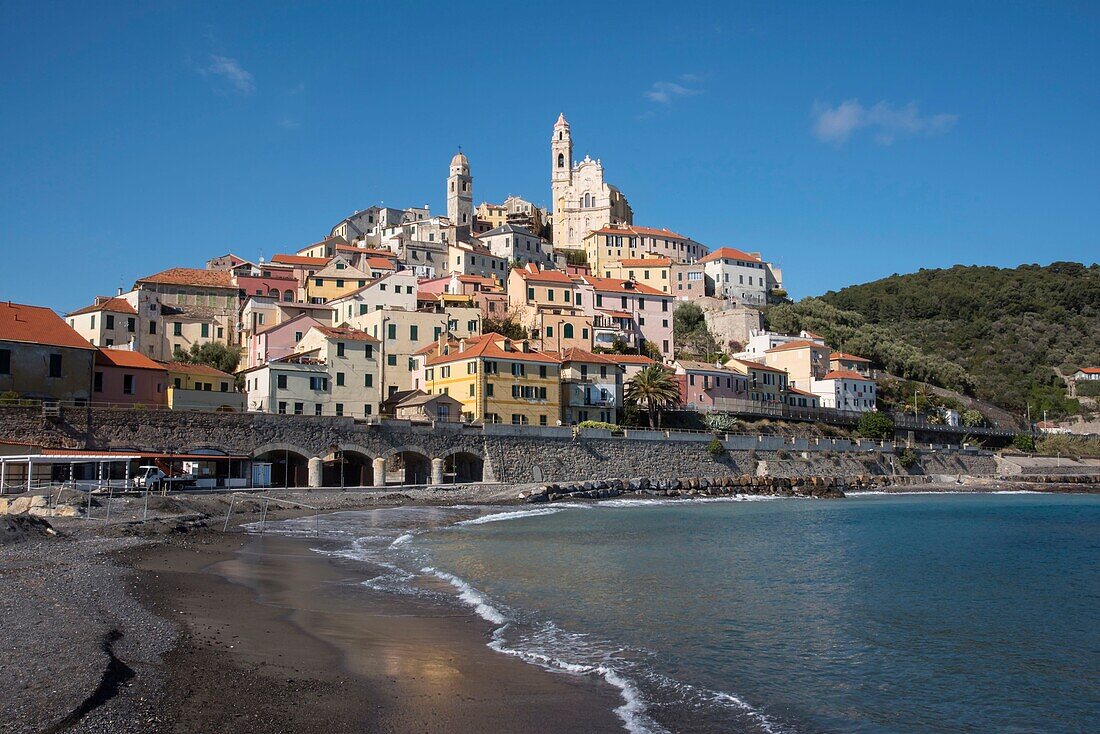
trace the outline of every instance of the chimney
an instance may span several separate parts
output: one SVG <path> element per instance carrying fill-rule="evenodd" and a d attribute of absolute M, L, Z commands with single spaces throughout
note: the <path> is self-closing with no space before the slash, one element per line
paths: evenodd
<path fill-rule="evenodd" d="M 460 339 L 459 342 L 459 353 L 463 353 L 465 351 L 466 341 L 465 339 Z"/>
<path fill-rule="evenodd" d="M 123 291 L 122 287 L 118 287 L 117 290 L 117 296 L 122 296 L 123 292 Z"/>

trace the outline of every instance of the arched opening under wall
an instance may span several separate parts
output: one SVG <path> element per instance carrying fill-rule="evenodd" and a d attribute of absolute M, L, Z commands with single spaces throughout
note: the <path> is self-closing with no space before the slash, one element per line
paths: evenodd
<path fill-rule="evenodd" d="M 460 483 L 479 482 L 483 481 L 484 466 L 482 458 L 472 453 L 459 451 L 447 456 L 444 460 L 444 480 L 448 483 Z"/>
<path fill-rule="evenodd" d="M 264 462 L 271 464 L 270 486 L 275 488 L 282 487 L 308 487 L 308 457 L 298 451 L 282 448 L 269 450 L 253 456 L 253 464 Z"/>
<path fill-rule="evenodd" d="M 373 485 L 373 459 L 369 456 L 358 451 L 350 450 L 344 450 L 336 452 L 325 457 L 322 470 L 322 486 L 327 487 L 368 487 Z"/>
<path fill-rule="evenodd" d="M 390 455 L 385 459 L 386 473 L 386 484 L 416 485 L 429 483 L 431 474 L 431 461 L 429 457 L 417 451 L 404 450 Z"/>

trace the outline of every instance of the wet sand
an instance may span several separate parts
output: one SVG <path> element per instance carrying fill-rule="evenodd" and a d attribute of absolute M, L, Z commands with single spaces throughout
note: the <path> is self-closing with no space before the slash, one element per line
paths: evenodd
<path fill-rule="evenodd" d="M 602 681 L 545 671 L 485 647 L 491 628 L 482 620 L 464 611 L 371 591 L 359 583 L 367 577 L 310 551 L 307 541 L 268 536 L 262 538 L 208 533 L 178 544 L 160 544 L 126 552 L 127 561 L 137 570 L 136 587 L 153 612 L 182 626 L 178 644 L 162 658 L 167 686 L 162 729 L 173 732 L 622 732 L 623 726 L 612 710 L 622 703 L 616 690 Z"/>

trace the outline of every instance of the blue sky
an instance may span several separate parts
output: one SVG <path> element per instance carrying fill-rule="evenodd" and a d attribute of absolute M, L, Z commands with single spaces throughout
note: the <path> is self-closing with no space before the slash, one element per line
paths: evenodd
<path fill-rule="evenodd" d="M 761 252 L 782 266 L 791 295 L 800 297 L 923 267 L 1095 260 L 1100 249 L 1100 83 L 1100 5 L 1082 3 L 805 3 L 589 5 L 592 12 L 544 11 L 527 3 L 240 3 L 64 4 L 2 1 L 0 7 L 0 298 L 71 310 L 151 272 L 232 251 L 248 258 L 288 251 L 319 239 L 343 216 L 374 203 L 444 210 L 447 163 L 460 143 L 472 162 L 475 203 L 516 194 L 548 204 L 551 126 L 561 110 L 572 123 L 576 155 L 598 157 L 634 207 L 636 223 L 673 229 L 707 244 Z"/>

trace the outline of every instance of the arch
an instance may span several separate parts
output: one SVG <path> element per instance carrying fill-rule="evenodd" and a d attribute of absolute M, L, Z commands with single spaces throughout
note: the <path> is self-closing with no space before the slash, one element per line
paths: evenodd
<path fill-rule="evenodd" d="M 270 297 L 273 297 L 277 299 L 280 297 L 280 291 L 276 288 L 269 288 L 267 295 Z"/>
<path fill-rule="evenodd" d="M 337 451 L 334 455 L 326 455 L 322 468 L 322 487 L 366 487 L 373 486 L 373 462 L 375 454 L 361 446 L 353 444 L 336 444 Z"/>
<path fill-rule="evenodd" d="M 431 454 L 419 447 L 413 446 L 400 446 L 389 451 L 384 455 L 385 479 L 386 484 L 414 485 L 430 483 L 431 474 Z"/>
<path fill-rule="evenodd" d="M 570 339 L 574 338 L 574 329 L 573 324 L 567 322 L 563 326 L 563 338 Z"/>
<path fill-rule="evenodd" d="M 565 158 L 563 153 L 558 153 L 557 166 L 559 168 L 564 168 L 564 162 Z"/>
<path fill-rule="evenodd" d="M 290 290 L 286 290 L 283 294 L 283 302 L 294 302 L 294 292 Z"/>
<path fill-rule="evenodd" d="M 484 458 L 479 454 L 469 451 L 459 449 L 452 452 L 444 459 L 444 465 L 443 469 L 445 482 L 466 483 L 483 481 L 484 475 Z"/>
<path fill-rule="evenodd" d="M 468 453 L 484 460 L 484 453 L 481 449 L 474 447 L 455 447 L 439 455 L 437 458 L 446 459 L 458 453 Z"/>
<path fill-rule="evenodd" d="M 296 445 L 282 442 L 272 442 L 259 447 L 251 453 L 254 460 L 269 461 L 271 465 L 270 485 L 274 487 L 299 487 L 308 486 L 308 461 L 313 454 Z"/>

